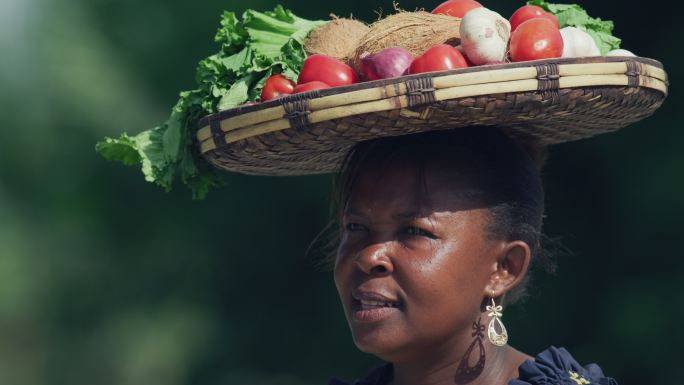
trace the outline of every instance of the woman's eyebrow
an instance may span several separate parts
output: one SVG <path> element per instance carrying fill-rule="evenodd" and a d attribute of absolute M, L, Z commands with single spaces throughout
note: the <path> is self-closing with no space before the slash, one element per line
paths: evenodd
<path fill-rule="evenodd" d="M 396 220 L 400 220 L 413 219 L 423 217 L 428 217 L 428 215 L 419 211 L 411 210 L 413 211 L 409 211 L 392 214 L 392 218 Z M 353 208 L 347 208 L 343 214 L 347 215 L 362 217 L 366 217 L 366 215 L 359 211 Z"/>
<path fill-rule="evenodd" d="M 365 217 L 365 215 L 353 208 L 348 207 L 344 210 L 343 214 L 346 215 L 356 216 L 361 217 Z"/>
<path fill-rule="evenodd" d="M 409 211 L 411 212 L 407 212 L 397 213 L 392 215 L 392 218 L 399 220 L 413 219 L 425 216 L 427 215 L 422 214 L 418 211 Z"/>

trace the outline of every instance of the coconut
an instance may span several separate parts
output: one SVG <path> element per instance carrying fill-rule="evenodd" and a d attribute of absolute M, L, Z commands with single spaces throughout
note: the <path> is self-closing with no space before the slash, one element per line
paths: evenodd
<path fill-rule="evenodd" d="M 374 54 L 386 48 L 399 47 L 406 49 L 415 57 L 422 55 L 430 47 L 440 44 L 458 45 L 460 41 L 460 34 L 459 30 L 461 19 L 449 16 L 421 11 L 415 12 L 406 12 L 402 11 L 375 22 L 370 26 L 370 30 L 359 43 L 357 48 L 348 60 L 354 65 L 357 71 L 360 67 L 360 56 L 368 54 Z"/>
<path fill-rule="evenodd" d="M 350 57 L 362 38 L 369 32 L 369 27 L 365 24 L 357 20 L 341 18 L 334 18 L 334 19 L 315 29 L 309 34 L 303 47 L 308 54 L 324 54 L 340 60 L 345 60 Z"/>

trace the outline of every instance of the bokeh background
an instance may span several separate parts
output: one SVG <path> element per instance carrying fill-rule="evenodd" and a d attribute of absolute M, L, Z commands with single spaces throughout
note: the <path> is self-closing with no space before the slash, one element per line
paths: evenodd
<path fill-rule="evenodd" d="M 273 9 L 275 1 L 103 0 L 1 0 L 0 15 L 0 385 L 108 385 L 323 384 L 332 375 L 350 379 L 362 375 L 377 359 L 358 352 L 352 344 L 329 272 L 316 266 L 318 254 L 305 251 L 329 218 L 330 177 L 269 178 L 226 175 L 227 187 L 213 191 L 205 201 L 192 201 L 184 187 L 167 194 L 142 180 L 139 170 L 106 162 L 94 152 L 94 143 L 103 137 L 138 132 L 165 120 L 180 91 L 194 88 L 195 63 L 218 50 L 212 40 L 222 10 Z M 529 301 L 509 308 L 505 317 L 513 345 L 532 355 L 552 344 L 566 347 L 583 363 L 596 361 L 622 384 L 684 384 L 680 372 L 682 337 L 684 170 L 683 96 L 680 79 L 683 69 L 678 13 L 663 4 L 651 7 L 635 0 L 583 2 L 591 15 L 613 19 L 624 47 L 644 56 L 662 60 L 671 77 L 671 95 L 654 117 L 611 135 L 554 147 L 544 173 L 548 199 L 546 234 L 560 238 L 573 255 L 561 258 L 556 276 L 537 276 Z M 281 3 L 305 18 L 327 18 L 330 13 L 373 21 L 377 10 L 391 11 L 390 0 L 287 1 Z M 522 3 L 490 0 L 483 3 L 508 17 Z M 401 1 L 403 9 L 432 8 L 439 2 Z"/>

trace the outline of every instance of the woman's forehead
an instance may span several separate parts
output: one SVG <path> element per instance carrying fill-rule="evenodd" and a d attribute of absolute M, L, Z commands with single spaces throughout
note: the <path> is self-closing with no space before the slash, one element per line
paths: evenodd
<path fill-rule="evenodd" d="M 393 162 L 383 165 L 374 165 L 364 168 L 353 185 L 345 212 L 349 214 L 367 211 L 390 210 L 393 217 L 426 216 L 433 212 L 458 211 L 477 207 L 475 189 L 473 184 L 465 174 L 438 162 L 426 161 L 421 164 L 407 162 L 405 158 L 404 161 Z"/>

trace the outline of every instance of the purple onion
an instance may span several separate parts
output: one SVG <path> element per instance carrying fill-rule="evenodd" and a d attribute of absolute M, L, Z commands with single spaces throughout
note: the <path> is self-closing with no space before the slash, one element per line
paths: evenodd
<path fill-rule="evenodd" d="M 363 75 L 368 80 L 387 79 L 404 75 L 407 71 L 413 60 L 412 55 L 405 49 L 398 47 L 385 49 L 372 55 L 366 53 L 360 56 Z"/>

